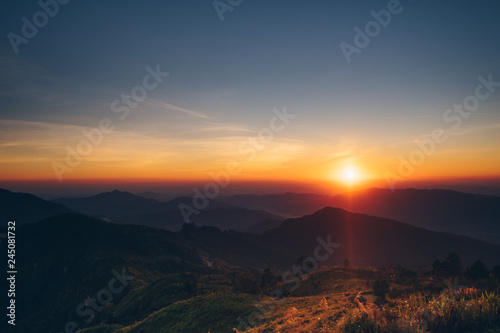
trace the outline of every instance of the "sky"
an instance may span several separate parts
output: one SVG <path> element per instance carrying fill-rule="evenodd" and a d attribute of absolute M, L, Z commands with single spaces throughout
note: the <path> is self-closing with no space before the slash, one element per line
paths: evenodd
<path fill-rule="evenodd" d="M 42 181 L 49 186 L 88 181 L 145 181 L 188 182 L 209 180 L 232 169 L 231 180 L 244 182 L 265 181 L 339 182 L 349 186 L 357 182 L 378 182 L 384 186 L 403 186 L 410 181 L 454 179 L 491 179 L 500 177 L 500 22 L 499 1 L 346 1 L 313 0 L 151 1 L 24 1 L 2 1 L 0 28 L 4 36 L 0 41 L 0 182 Z M 468 110 L 454 108 L 469 102 Z"/>

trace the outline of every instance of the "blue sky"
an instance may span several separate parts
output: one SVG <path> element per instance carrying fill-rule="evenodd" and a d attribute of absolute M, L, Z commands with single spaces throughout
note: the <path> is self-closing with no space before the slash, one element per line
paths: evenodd
<path fill-rule="evenodd" d="M 409 141 L 439 125 L 443 111 L 473 92 L 479 75 L 491 74 L 500 80 L 500 23 L 500 4 L 496 1 L 459 1 L 401 0 L 402 12 L 392 16 L 392 20 L 348 65 L 339 47 L 340 42 L 353 43 L 355 25 L 361 27 L 373 19 L 369 11 L 386 9 L 389 1 L 284 1 L 243 1 L 220 20 L 211 1 L 73 1 L 59 7 L 59 12 L 25 45 L 19 45 L 19 53 L 14 53 L 7 37 L 0 42 L 1 71 L 0 86 L 0 118 L 5 129 L 3 140 L 8 140 L 12 131 L 37 132 L 29 122 L 66 126 L 47 146 L 38 148 L 37 157 L 58 155 L 54 146 L 70 144 L 76 139 L 64 135 L 70 126 L 77 128 L 91 126 L 110 113 L 110 103 L 122 93 L 127 93 L 143 79 L 146 66 L 158 65 L 171 75 L 135 110 L 130 118 L 119 124 L 120 130 L 142 136 L 165 137 L 176 142 L 241 137 L 267 124 L 272 109 L 286 107 L 301 119 L 281 137 L 305 150 L 309 147 L 332 146 L 332 153 L 346 149 L 384 149 L 395 142 Z M 20 34 L 23 15 L 30 19 L 40 8 L 36 1 L 8 1 L 2 3 L 0 28 L 5 37 L 10 32 Z M 499 123 L 498 104 L 500 94 L 496 94 L 484 104 L 469 126 Z M 218 150 L 214 149 L 212 159 L 220 158 Z M 497 129 L 489 138 L 499 139 Z M 18 152 L 5 151 L 6 154 L 24 155 Z"/>

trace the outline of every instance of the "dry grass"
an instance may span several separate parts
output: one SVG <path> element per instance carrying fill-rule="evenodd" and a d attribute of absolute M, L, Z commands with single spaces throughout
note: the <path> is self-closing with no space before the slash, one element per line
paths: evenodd
<path fill-rule="evenodd" d="M 354 276 L 348 276 L 344 279 L 339 279 L 338 274 L 331 274 L 337 278 L 329 279 L 325 272 L 320 272 L 315 276 L 311 276 L 309 280 L 319 277 L 325 279 L 328 286 L 321 285 L 322 290 L 318 295 L 308 296 L 291 296 L 285 299 L 265 320 L 264 324 L 246 332 L 259 333 L 353 332 L 357 333 L 428 332 L 500 332 L 500 296 L 495 293 L 489 293 L 473 288 L 458 290 L 449 290 L 443 293 L 417 292 L 406 293 L 400 297 L 388 298 L 385 304 L 377 306 L 368 280 L 359 279 Z M 405 290 L 403 286 L 391 284 L 392 289 L 400 287 Z M 343 292 L 339 291 L 341 286 Z"/>

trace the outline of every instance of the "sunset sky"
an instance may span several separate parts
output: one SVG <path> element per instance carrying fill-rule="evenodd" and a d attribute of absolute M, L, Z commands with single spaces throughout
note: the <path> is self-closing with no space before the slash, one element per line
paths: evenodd
<path fill-rule="evenodd" d="M 65 5 L 26 43 L 20 43 L 16 54 L 8 37 L 10 32 L 22 36 L 23 16 L 32 22 L 34 14 L 42 9 L 35 1 L 2 2 L 0 26 L 4 36 L 0 43 L 0 180 L 43 180 L 57 184 L 61 181 L 119 179 L 192 181 L 210 179 L 210 173 L 225 171 L 229 162 L 236 162 L 242 170 L 233 178 L 239 181 L 278 181 L 346 182 L 384 180 L 388 173 L 410 180 L 453 178 L 500 178 L 500 4 L 496 1 L 401 1 L 389 23 L 347 62 L 339 45 L 343 42 L 354 45 L 355 27 L 362 28 L 375 18 L 369 12 L 387 10 L 389 1 L 253 1 L 248 0 L 224 13 L 222 22 L 211 1 L 115 1 L 72 1 Z M 414 153 L 425 159 L 410 175 L 401 175 L 399 156 L 407 158 L 418 148 L 414 141 L 431 140 L 434 129 L 441 129 L 440 138 L 446 137 L 428 154 Z M 72 166 L 66 161 L 68 147 L 76 151 L 80 142 L 87 139 L 82 132 L 97 130 L 104 120 L 115 129 L 102 134 L 102 143 L 92 144 L 90 153 Z M 447 111 L 478 92 L 485 96 L 474 111 L 463 117 Z M 134 107 L 122 101 L 122 96 L 147 91 L 147 96 Z M 155 81 L 149 72 L 159 70 L 170 74 Z M 261 133 L 266 142 L 249 143 Z M 486 87 L 483 83 L 488 80 L 498 83 Z M 123 106 L 131 111 L 124 118 Z"/>

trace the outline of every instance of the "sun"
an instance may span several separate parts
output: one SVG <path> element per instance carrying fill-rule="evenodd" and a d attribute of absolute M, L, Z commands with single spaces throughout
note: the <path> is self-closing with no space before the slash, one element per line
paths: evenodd
<path fill-rule="evenodd" d="M 337 171 L 337 175 L 336 179 L 341 182 L 345 184 L 350 186 L 354 185 L 358 183 L 363 180 L 363 175 L 360 169 L 357 167 L 353 165 L 347 165 Z"/>

